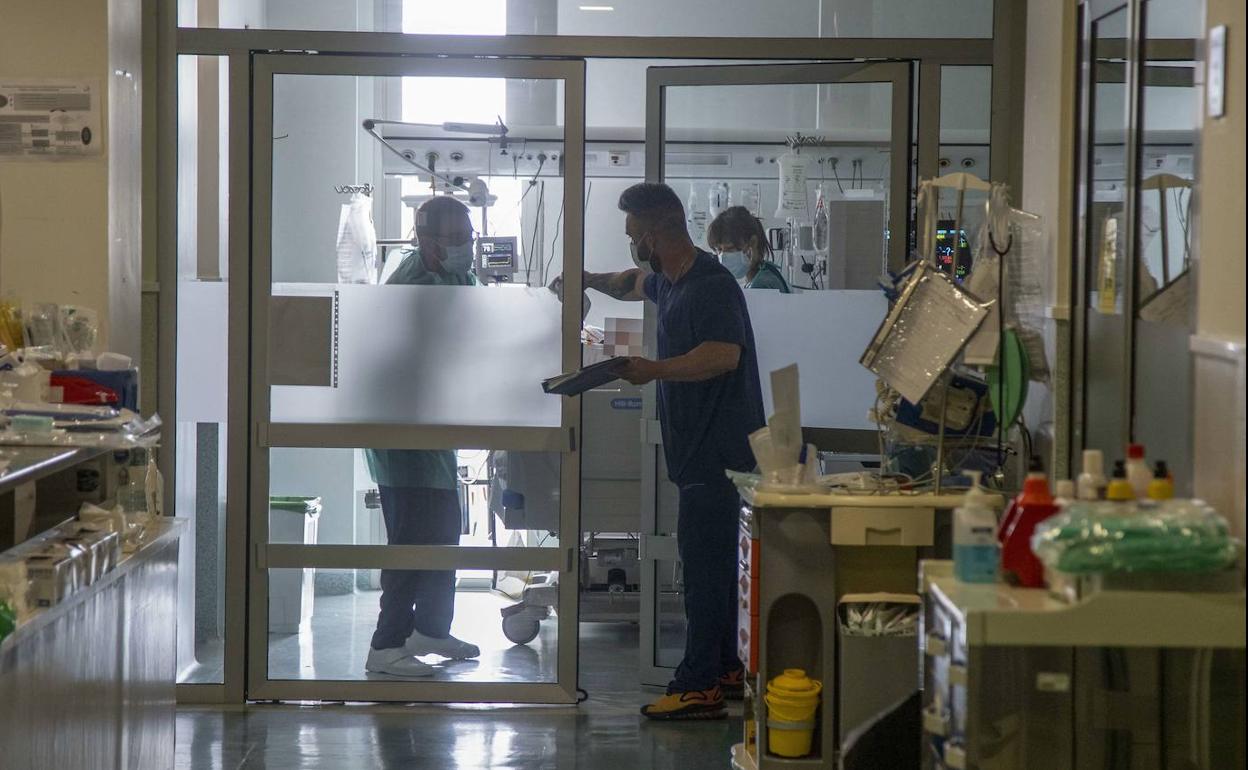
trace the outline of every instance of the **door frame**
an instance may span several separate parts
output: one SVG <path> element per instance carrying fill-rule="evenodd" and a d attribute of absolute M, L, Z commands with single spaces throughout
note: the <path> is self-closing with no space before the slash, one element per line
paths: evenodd
<path fill-rule="evenodd" d="M 649 67 L 647 73 L 646 134 L 646 182 L 664 182 L 665 161 L 666 88 L 670 86 L 775 85 L 862 83 L 891 83 L 888 265 L 894 270 L 905 263 L 909 249 L 912 160 L 912 63 L 907 61 L 866 61 L 787 64 L 704 65 Z M 677 537 L 657 533 L 661 488 L 670 482 L 659 477 L 661 443 L 655 387 L 651 384 L 644 389 L 642 458 L 640 670 L 642 685 L 666 686 L 676 670 L 656 664 L 661 599 L 658 594 L 657 570 L 659 561 L 678 561 Z M 655 357 L 656 313 L 648 302 L 644 310 L 646 355 Z"/>
<path fill-rule="evenodd" d="M 566 292 L 575 297 L 583 292 L 584 61 L 336 55 L 297 53 L 254 53 L 251 60 L 250 351 L 248 436 L 249 559 L 248 563 L 247 698 L 262 700 L 296 700 L 574 703 L 577 698 L 577 609 L 580 477 L 580 399 L 562 399 L 559 427 L 287 423 L 269 423 L 270 389 L 268 380 L 269 306 L 272 289 L 273 82 L 276 75 L 376 76 L 381 77 L 421 76 L 548 79 L 564 81 L 564 187 L 563 250 Z M 556 679 L 554 683 L 336 680 L 274 680 L 268 678 L 268 568 L 400 569 L 415 562 L 423 568 L 555 571 L 560 574 Z M 442 448 L 455 447 L 560 452 L 560 544 L 557 548 L 426 546 L 269 544 L 268 534 L 269 452 L 277 446 L 315 448 Z M 581 303 L 564 303 L 562 313 L 561 350 L 564 370 L 581 366 Z"/>

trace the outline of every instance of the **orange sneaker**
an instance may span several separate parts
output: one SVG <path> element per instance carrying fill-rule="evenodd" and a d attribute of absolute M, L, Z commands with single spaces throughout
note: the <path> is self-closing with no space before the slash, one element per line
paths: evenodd
<path fill-rule="evenodd" d="M 726 700 L 742 700 L 744 696 L 745 672 L 744 666 L 734 671 L 722 675 L 719 680 L 718 685 L 723 695 Z"/>
<path fill-rule="evenodd" d="M 666 694 L 652 703 L 641 708 L 641 714 L 649 719 L 670 721 L 683 720 L 707 720 L 724 718 L 726 713 L 723 696 L 718 685 L 709 689 L 700 691 L 674 692 Z"/>

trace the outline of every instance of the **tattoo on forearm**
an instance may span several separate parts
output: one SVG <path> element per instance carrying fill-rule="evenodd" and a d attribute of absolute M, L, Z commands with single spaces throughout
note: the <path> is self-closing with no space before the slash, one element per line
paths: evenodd
<path fill-rule="evenodd" d="M 596 290 L 616 299 L 623 299 L 632 293 L 636 284 L 636 277 L 633 270 L 616 273 L 588 274 L 586 278 L 586 286 Z"/>

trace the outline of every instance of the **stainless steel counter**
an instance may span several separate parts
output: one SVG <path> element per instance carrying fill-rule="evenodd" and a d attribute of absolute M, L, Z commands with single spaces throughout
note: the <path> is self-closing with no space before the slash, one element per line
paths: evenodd
<path fill-rule="evenodd" d="M 185 522 L 178 519 L 159 519 L 148 541 L 102 578 L 54 607 L 40 610 L 0 644 L 0 766 L 18 768 L 165 768 L 173 766 L 175 705 L 177 566 L 178 541 Z"/>

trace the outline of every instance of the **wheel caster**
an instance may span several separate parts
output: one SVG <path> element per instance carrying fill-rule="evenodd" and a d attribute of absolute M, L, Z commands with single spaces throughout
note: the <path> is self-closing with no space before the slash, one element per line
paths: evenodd
<path fill-rule="evenodd" d="M 540 619 L 529 612 L 520 612 L 502 618 L 502 629 L 507 639 L 517 645 L 524 645 L 536 638 L 540 630 Z"/>

